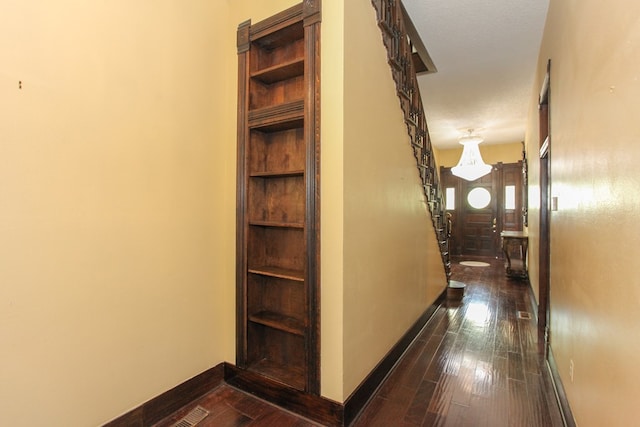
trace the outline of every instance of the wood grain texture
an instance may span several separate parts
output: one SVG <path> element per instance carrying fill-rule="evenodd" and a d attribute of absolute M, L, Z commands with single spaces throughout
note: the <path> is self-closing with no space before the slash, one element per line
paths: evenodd
<path fill-rule="evenodd" d="M 309 419 L 314 420 L 322 425 L 331 426 L 338 426 L 343 424 L 343 405 L 313 394 L 305 393 L 298 389 L 288 386 L 282 382 L 274 380 L 251 370 L 240 369 L 230 364 L 225 364 L 225 381 L 230 385 L 267 401 L 285 410 L 304 415 Z"/>
<path fill-rule="evenodd" d="M 481 427 L 520 426 L 564 426 L 549 370 L 538 342 L 535 315 L 530 319 L 518 318 L 517 311 L 534 313 L 529 286 L 520 281 L 505 277 L 502 260 L 484 259 L 491 266 L 486 268 L 461 266 L 456 258 L 452 265 L 453 279 L 467 284 L 466 293 L 461 302 L 443 300 L 406 350 L 364 408 L 351 423 L 346 414 L 346 408 L 338 403 L 288 388 L 250 372 L 225 364 L 225 382 L 158 422 L 155 427 L 170 427 L 198 404 L 211 413 L 199 426 L 233 427 L 238 426 L 327 426 L 350 425 L 354 427 L 477 426 Z M 130 412 L 130 417 L 108 426 L 146 426 L 143 407 Z M 164 402 L 155 407 L 175 408 L 177 404 Z M 307 419 L 289 411 L 307 414 Z"/>
<path fill-rule="evenodd" d="M 362 409 L 366 403 L 384 380 L 387 375 L 398 362 L 404 355 L 407 349 L 427 323 L 432 324 L 431 320 L 437 309 L 444 300 L 444 292 L 433 305 L 430 306 L 387 354 L 353 393 L 349 397 L 344 405 L 344 423 L 348 425 Z"/>
<path fill-rule="evenodd" d="M 198 405 L 210 413 L 205 419 L 198 423 L 198 427 L 238 427 L 243 426 L 250 427 L 254 426 L 271 427 L 311 427 L 321 425 L 282 410 L 264 401 L 224 384 L 216 388 L 200 399 L 190 404 L 158 423 L 153 427 L 168 427 L 172 426 L 183 418 Z"/>
<path fill-rule="evenodd" d="M 381 388 L 354 422 L 352 427 L 391 426 L 520 426 L 543 427 L 564 425 L 543 356 L 539 353 L 537 327 L 527 283 L 505 277 L 502 261 L 486 257 L 480 260 L 490 263 L 490 267 L 468 267 L 458 264 L 461 259 L 455 258 L 452 264 L 452 279 L 468 284 L 462 302 L 448 301 L 440 307 L 385 381 Z M 532 313 L 531 319 L 518 318 L 517 311 Z"/>
<path fill-rule="evenodd" d="M 319 207 L 320 57 L 320 0 L 301 3 L 254 24 L 247 22 L 240 25 L 238 32 L 239 57 L 238 114 L 237 250 L 236 279 L 237 344 L 236 363 L 240 367 L 308 394 L 320 395 L 319 291 L 320 215 Z"/>
<path fill-rule="evenodd" d="M 224 369 L 224 365 L 220 364 L 194 377 L 167 391 L 129 412 L 106 424 L 105 427 L 145 427 L 153 424 L 174 413 L 186 405 L 196 400 L 210 391 L 223 383 Z"/>

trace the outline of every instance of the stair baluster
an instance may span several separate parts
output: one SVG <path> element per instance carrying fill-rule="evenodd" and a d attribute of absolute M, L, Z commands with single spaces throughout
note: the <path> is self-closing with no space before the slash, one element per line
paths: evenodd
<path fill-rule="evenodd" d="M 396 86 L 397 92 L 404 115 L 407 128 L 423 187 L 427 200 L 447 279 L 451 276 L 451 264 L 450 260 L 444 197 L 439 181 L 434 157 L 421 98 L 418 85 L 416 72 L 413 63 L 411 41 L 408 36 L 400 0 L 371 0 L 377 14 L 378 25 L 381 30 L 383 41 L 387 51 L 388 60 Z"/>

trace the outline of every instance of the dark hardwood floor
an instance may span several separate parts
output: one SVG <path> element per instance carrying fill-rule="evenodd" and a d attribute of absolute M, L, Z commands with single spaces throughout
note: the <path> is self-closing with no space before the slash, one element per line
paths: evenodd
<path fill-rule="evenodd" d="M 495 427 L 504 426 L 563 426 L 561 416 L 544 362 L 538 352 L 537 331 L 527 285 L 523 282 L 506 278 L 501 260 L 483 259 L 490 267 L 471 267 L 460 265 L 458 258 L 452 262 L 452 279 L 467 284 L 463 301 L 448 303 L 440 307 L 351 427 L 479 426 Z M 247 426 L 302 427 L 318 425 L 226 385 L 222 385 L 155 426 L 171 427 L 198 405 L 210 412 L 197 426 Z"/>
<path fill-rule="evenodd" d="M 195 425 L 199 427 L 248 427 L 252 426 L 277 427 L 314 427 L 320 425 L 283 410 L 262 400 L 227 385 L 223 384 L 207 394 L 200 399 L 185 407 L 171 416 L 155 425 L 155 427 L 170 427 L 175 425 L 188 414 L 198 407 L 210 412 L 203 420 L 197 423 L 189 423 L 179 424 L 180 427 Z"/>
<path fill-rule="evenodd" d="M 502 260 L 481 259 L 490 267 L 470 267 L 461 265 L 458 258 L 452 261 L 452 279 L 467 284 L 462 302 L 450 302 L 436 311 L 435 315 L 406 353 L 376 395 L 352 425 L 356 427 L 389 426 L 399 427 L 420 426 L 510 426 L 563 426 L 561 416 L 544 362 L 538 352 L 537 331 L 534 313 L 528 292 L 528 284 L 505 277 Z"/>

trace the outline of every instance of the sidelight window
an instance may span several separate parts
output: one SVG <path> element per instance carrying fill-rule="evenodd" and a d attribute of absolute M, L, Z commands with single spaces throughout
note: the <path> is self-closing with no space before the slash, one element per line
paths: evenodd
<path fill-rule="evenodd" d="M 508 185 L 506 186 L 505 187 L 505 209 L 508 210 L 515 210 L 516 206 L 515 195 L 515 186 L 513 185 Z"/>
<path fill-rule="evenodd" d="M 455 188 L 453 187 L 447 187 L 445 191 L 445 202 L 446 204 L 445 209 L 448 210 L 455 210 Z"/>

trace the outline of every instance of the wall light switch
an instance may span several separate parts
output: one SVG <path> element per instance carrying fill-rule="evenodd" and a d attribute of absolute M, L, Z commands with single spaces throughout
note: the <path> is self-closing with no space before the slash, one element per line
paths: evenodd
<path fill-rule="evenodd" d="M 557 211 L 558 209 L 558 197 L 556 196 L 551 198 L 551 211 Z"/>

